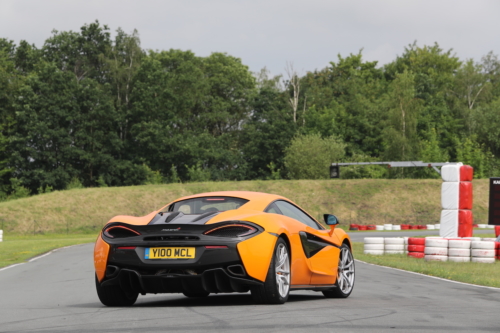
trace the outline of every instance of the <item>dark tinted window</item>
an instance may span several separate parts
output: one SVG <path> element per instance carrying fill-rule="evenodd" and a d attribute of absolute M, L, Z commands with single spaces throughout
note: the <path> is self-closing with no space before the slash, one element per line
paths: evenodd
<path fill-rule="evenodd" d="M 321 230 L 322 229 L 315 220 L 314 220 L 301 210 L 292 204 L 285 201 L 276 201 L 275 203 L 283 215 L 290 217 L 299 221 L 315 229 Z"/>
<path fill-rule="evenodd" d="M 181 201 L 175 203 L 169 207 L 169 211 L 174 212 L 180 211 L 185 214 L 203 214 L 209 212 L 225 211 L 230 210 L 236 209 L 240 207 L 248 201 L 244 199 L 231 197 L 203 197 L 199 198 L 195 198 Z"/>

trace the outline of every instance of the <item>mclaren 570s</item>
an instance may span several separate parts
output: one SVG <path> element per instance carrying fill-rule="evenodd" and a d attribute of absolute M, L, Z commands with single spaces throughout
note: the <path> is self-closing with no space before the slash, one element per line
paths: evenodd
<path fill-rule="evenodd" d="M 349 236 L 341 228 L 335 228 L 339 221 L 334 215 L 324 214 L 325 227 L 299 206 L 282 196 L 256 192 L 226 191 L 199 194 L 180 198 L 143 217 L 116 216 L 105 225 L 97 239 L 94 251 L 95 277 L 98 297 L 103 304 L 109 306 L 129 306 L 135 303 L 139 294 L 158 293 L 182 293 L 188 297 L 205 297 L 212 293 L 250 292 L 257 303 L 268 303 L 281 304 L 286 302 L 292 290 L 310 290 L 321 292 L 328 298 L 346 298 L 351 294 L 354 285 L 355 269 Z"/>

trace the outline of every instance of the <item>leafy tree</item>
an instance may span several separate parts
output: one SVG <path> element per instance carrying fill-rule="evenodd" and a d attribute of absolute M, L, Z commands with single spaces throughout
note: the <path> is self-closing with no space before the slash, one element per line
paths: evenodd
<path fill-rule="evenodd" d="M 331 62 L 329 67 L 306 75 L 303 80 L 303 88 L 307 101 L 308 108 L 305 114 L 305 128 L 304 133 L 314 133 L 319 131 L 323 136 L 336 135 L 340 136 L 347 145 L 347 154 L 361 153 L 371 156 L 378 156 L 382 150 L 381 123 L 386 117 L 380 106 L 380 96 L 384 93 L 385 85 L 382 70 L 376 68 L 378 62 L 364 62 L 361 53 L 344 58 L 339 55 L 337 62 Z"/>
<path fill-rule="evenodd" d="M 346 145 L 340 138 L 332 136 L 327 138 L 323 138 L 318 134 L 311 134 L 309 135 L 300 135 L 293 139 L 290 146 L 285 151 L 285 165 L 289 173 L 290 178 L 295 179 L 324 179 L 329 177 L 329 167 L 333 162 L 340 161 L 344 158 Z"/>
<path fill-rule="evenodd" d="M 248 167 L 248 171 L 245 178 L 250 179 L 266 179 L 271 177 L 273 172 L 276 174 L 272 177 L 278 177 L 277 172 L 281 173 L 279 177 L 285 177 L 284 169 L 284 152 L 297 132 L 297 126 L 291 113 L 287 111 L 287 107 L 285 97 L 279 86 L 280 77 L 269 78 L 267 72 L 260 72 L 258 82 L 258 91 L 252 103 L 252 113 L 248 120 L 244 123 L 241 135 L 241 149 L 245 160 Z"/>
<path fill-rule="evenodd" d="M 398 74 L 395 80 L 391 83 L 390 90 L 388 94 L 389 118 L 388 125 L 385 130 L 386 146 L 385 156 L 390 160 L 409 161 L 414 160 L 418 155 L 417 119 L 421 108 L 421 102 L 416 97 L 414 75 L 405 70 L 402 74 Z"/>

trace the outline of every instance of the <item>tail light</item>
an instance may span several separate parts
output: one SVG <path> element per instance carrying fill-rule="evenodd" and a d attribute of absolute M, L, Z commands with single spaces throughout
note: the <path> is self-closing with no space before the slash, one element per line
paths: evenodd
<path fill-rule="evenodd" d="M 104 235 L 110 238 L 121 238 L 132 237 L 140 235 L 140 233 L 132 229 L 122 226 L 112 226 L 107 228 L 103 231 Z"/>
<path fill-rule="evenodd" d="M 205 235 L 213 236 L 218 237 L 225 237 L 229 238 L 244 237 L 252 234 L 258 231 L 257 229 L 251 226 L 244 224 L 230 224 L 222 226 L 204 232 Z"/>

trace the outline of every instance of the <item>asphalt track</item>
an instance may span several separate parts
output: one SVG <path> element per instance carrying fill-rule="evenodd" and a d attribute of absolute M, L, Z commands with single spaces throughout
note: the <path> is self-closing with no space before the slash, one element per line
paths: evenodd
<path fill-rule="evenodd" d="M 302 291 L 292 293 L 287 303 L 283 305 L 254 305 L 250 294 L 221 294 L 202 299 L 190 299 L 178 294 L 140 296 L 136 305 L 130 308 L 110 308 L 102 306 L 95 293 L 91 243 L 62 249 L 33 261 L 6 269 L 0 270 L 0 332 L 204 332 L 425 332 L 500 332 L 500 290 L 455 283 L 410 273 L 357 262 L 357 275 L 354 293 L 347 299 L 326 299 L 319 293 Z"/>

